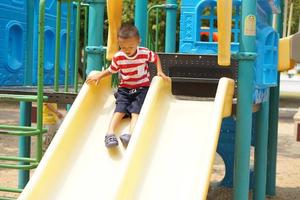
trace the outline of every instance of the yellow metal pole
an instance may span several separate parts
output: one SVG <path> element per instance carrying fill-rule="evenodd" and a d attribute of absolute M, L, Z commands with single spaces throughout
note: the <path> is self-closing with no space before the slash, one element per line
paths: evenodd
<path fill-rule="evenodd" d="M 217 3 L 218 23 L 218 64 L 224 66 L 229 66 L 230 64 L 230 58 L 231 54 L 230 50 L 231 40 L 231 36 L 232 16 L 232 0 L 218 0 Z"/>
<path fill-rule="evenodd" d="M 122 11 L 122 0 L 115 0 L 113 1 L 107 1 L 107 11 L 109 26 L 108 38 L 107 47 L 107 54 L 106 56 L 107 60 L 111 60 L 113 56 L 118 50 L 119 48 L 117 40 L 117 34 L 119 29 L 121 25 Z"/>

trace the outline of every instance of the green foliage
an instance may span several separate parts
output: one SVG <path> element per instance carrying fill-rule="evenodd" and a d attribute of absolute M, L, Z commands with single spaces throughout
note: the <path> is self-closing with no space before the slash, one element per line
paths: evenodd
<path fill-rule="evenodd" d="M 123 0 L 123 6 L 122 19 L 122 23 L 132 23 L 133 25 L 134 21 L 134 12 L 135 0 Z"/>
<path fill-rule="evenodd" d="M 156 24 L 156 11 L 155 9 L 150 13 L 148 25 L 149 35 L 148 39 L 151 41 L 149 48 L 153 49 L 154 51 L 155 43 L 155 38 L 156 30 L 158 33 L 158 42 L 157 40 L 158 46 L 157 51 L 164 51 L 165 39 L 165 30 L 166 24 L 165 20 L 166 18 L 166 14 L 165 10 L 159 10 L 158 14 L 159 20 L 158 19 L 159 24 Z M 123 0 L 123 11 L 122 22 L 134 23 L 134 12 L 135 0 Z M 159 5 L 167 3 L 165 2 L 167 1 L 157 0 L 149 0 L 148 3 L 148 9 L 153 6 L 155 5 Z M 178 45 L 179 23 L 179 10 L 178 8 L 177 25 L 177 47 Z M 178 0 L 178 4 L 180 4 L 180 0 Z"/>
<path fill-rule="evenodd" d="M 300 31 L 299 29 L 299 25 L 300 9 L 300 0 L 294 0 L 293 3 L 294 1 L 294 5 L 293 14 L 292 23 L 291 32 L 292 34 L 297 32 Z"/>

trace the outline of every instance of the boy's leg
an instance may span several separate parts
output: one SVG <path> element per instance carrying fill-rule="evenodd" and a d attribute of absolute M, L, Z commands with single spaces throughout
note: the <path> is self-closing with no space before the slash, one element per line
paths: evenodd
<path fill-rule="evenodd" d="M 137 121 L 139 114 L 136 113 L 132 113 L 131 115 L 131 119 L 129 133 L 130 135 L 132 133 Z"/>
<path fill-rule="evenodd" d="M 118 125 L 125 115 L 125 113 L 117 112 L 114 113 L 109 125 L 108 132 L 106 133 L 110 134 L 114 134 Z"/>
<path fill-rule="evenodd" d="M 121 141 L 126 148 L 130 140 L 132 132 L 136 124 L 139 114 L 135 113 L 131 113 L 131 120 L 130 125 L 129 132 L 128 134 L 124 134 L 120 136 Z"/>
<path fill-rule="evenodd" d="M 124 134 L 120 136 L 121 142 L 125 145 L 123 146 L 127 146 L 130 140 L 131 136 L 132 133 L 135 127 L 138 117 L 146 96 L 149 88 L 147 87 L 143 88 L 139 88 L 137 91 L 134 101 L 132 101 L 129 107 L 127 107 L 128 110 L 131 114 L 131 120 L 129 132 L 128 134 Z"/>
<path fill-rule="evenodd" d="M 109 148 L 110 147 L 114 147 L 118 145 L 118 141 L 115 135 L 116 128 L 117 126 L 125 115 L 125 113 L 117 112 L 116 111 L 113 115 L 113 116 L 109 125 L 108 131 L 105 137 L 105 146 Z"/>

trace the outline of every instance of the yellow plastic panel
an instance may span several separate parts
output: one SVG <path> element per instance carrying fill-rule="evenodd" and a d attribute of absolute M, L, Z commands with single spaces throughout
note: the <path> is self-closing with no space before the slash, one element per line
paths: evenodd
<path fill-rule="evenodd" d="M 216 101 L 203 101 L 183 100 L 177 98 L 171 94 L 171 84 L 157 77 L 152 80 L 151 87 L 144 104 L 125 157 L 122 175 L 122 179 L 118 187 L 115 200 L 146 200 L 161 199 L 184 200 L 202 200 L 206 199 L 209 183 L 217 146 L 221 124 L 223 117 L 230 115 L 234 85 L 234 81 L 226 78 L 221 78 L 215 100 Z"/>
<path fill-rule="evenodd" d="M 217 7 L 218 27 L 218 64 L 224 66 L 229 66 L 230 64 L 230 58 L 231 54 L 230 50 L 231 40 L 231 36 L 232 16 L 232 0 L 218 0 L 217 3 Z"/>
<path fill-rule="evenodd" d="M 291 59 L 296 63 L 300 63 L 300 30 L 299 32 L 292 35 L 291 42 Z"/>
<path fill-rule="evenodd" d="M 108 125 L 115 107 L 115 100 L 113 96 L 113 92 L 110 86 L 111 80 L 107 78 L 100 81 L 99 86 L 89 86 L 85 84 L 81 90 L 53 140 L 35 172 L 29 182 L 20 196 L 19 200 L 67 200 L 100 199 L 110 200 L 113 195 L 115 187 L 114 183 L 118 182 L 120 169 L 120 164 L 123 159 L 124 149 L 121 144 L 117 149 L 109 150 L 104 146 L 104 137 L 106 133 Z M 119 133 L 124 131 L 127 127 L 129 121 L 125 120 L 120 128 Z"/>
<path fill-rule="evenodd" d="M 108 37 L 107 48 L 107 59 L 110 60 L 111 60 L 113 56 L 119 49 L 119 48 L 117 40 L 117 34 L 119 29 L 121 25 L 122 9 L 122 0 L 108 0 L 107 3 L 107 8 L 109 27 Z"/>
<path fill-rule="evenodd" d="M 278 71 L 286 71 L 292 69 L 294 66 L 294 62 L 291 61 L 291 36 L 283 38 L 282 37 L 279 41 L 278 54 Z"/>

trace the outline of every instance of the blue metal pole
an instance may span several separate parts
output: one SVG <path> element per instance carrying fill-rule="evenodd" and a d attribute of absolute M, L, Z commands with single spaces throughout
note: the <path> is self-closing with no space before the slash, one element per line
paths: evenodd
<path fill-rule="evenodd" d="M 255 185 L 254 189 L 253 198 L 255 200 L 263 200 L 265 199 L 266 191 L 266 180 L 267 162 L 267 158 L 268 136 L 268 132 L 269 110 L 269 101 L 268 101 L 261 103 L 260 108 L 260 109 L 257 114 L 257 118 L 256 119 L 257 121 L 256 126 L 257 124 L 256 130 L 257 130 L 255 138 L 255 157 L 254 166 L 255 182 L 254 180 Z"/>
<path fill-rule="evenodd" d="M 142 46 L 146 46 L 146 39 L 147 35 L 146 34 L 147 28 L 147 24 L 145 21 L 147 18 L 147 8 L 148 0 L 135 0 L 135 25 L 138 29 L 140 34 L 141 40 L 141 44 Z"/>
<path fill-rule="evenodd" d="M 240 51 L 238 55 L 239 59 L 238 79 L 237 86 L 237 112 L 235 149 L 234 186 L 234 200 L 248 200 L 249 184 L 249 174 L 250 152 L 252 125 L 252 105 L 253 101 L 252 97 L 253 93 L 254 63 L 256 55 L 256 48 L 255 44 L 256 34 L 256 0 L 243 0 L 242 3 L 241 28 L 240 41 Z"/>
<path fill-rule="evenodd" d="M 280 78 L 280 73 L 278 73 L 277 77 L 278 83 L 277 87 L 274 87 L 270 88 L 270 101 L 269 108 L 270 112 L 269 117 L 269 133 L 268 144 L 267 165 L 267 182 L 266 191 L 267 195 L 275 196 L 276 192 L 276 178 L 277 154 L 278 132 L 278 126 L 279 100 Z M 282 12 L 276 16 L 276 31 L 280 34 L 278 35 L 282 36 L 283 26 L 283 14 Z M 282 11 L 283 11 L 284 5 L 284 0 L 280 0 L 278 1 Z"/>
<path fill-rule="evenodd" d="M 166 31 L 165 42 L 166 40 L 165 47 L 165 52 L 175 52 L 176 50 L 176 29 L 177 5 L 177 0 L 167 0 L 166 15 Z"/>
<path fill-rule="evenodd" d="M 32 104 L 31 103 L 21 102 L 20 103 L 20 125 L 23 126 L 31 126 L 31 108 Z M 31 148 L 30 147 L 31 141 L 31 137 L 29 136 L 20 136 L 19 143 L 19 156 L 22 157 L 30 157 Z M 19 170 L 18 181 L 18 187 L 22 189 L 24 188 L 29 180 L 30 176 L 30 171 L 28 170 Z M 20 162 L 20 164 L 29 164 L 25 162 L 24 162 Z"/>
<path fill-rule="evenodd" d="M 32 77 L 33 57 L 33 39 L 34 31 L 33 33 L 34 27 L 33 23 L 34 21 L 34 1 L 26 1 L 27 17 L 27 36 L 26 40 L 27 40 L 25 59 L 25 66 L 24 85 L 32 85 Z M 32 103 L 20 102 L 20 125 L 23 126 L 31 126 L 31 109 Z M 27 137 L 21 136 L 19 140 L 19 156 L 22 157 L 30 157 L 30 151 L 31 137 Z M 29 180 L 30 171 L 28 170 L 19 170 L 18 183 L 18 187 L 23 189 Z M 19 164 L 27 164 L 23 162 L 22 162 Z"/>
<path fill-rule="evenodd" d="M 70 52 L 71 32 L 71 3 L 69 0 L 67 3 L 67 25 L 66 42 L 66 54 L 65 71 L 65 81 L 64 92 L 68 92 L 69 88 L 69 76 L 70 58 Z"/>
<path fill-rule="evenodd" d="M 87 55 L 87 66 L 86 73 L 88 74 L 93 70 L 99 70 L 102 68 L 103 64 L 103 30 L 104 16 L 104 12 L 106 1 L 107 0 L 96 0 L 98 1 L 90 2 L 89 7 L 89 16 L 88 37 L 88 45 L 86 49 Z"/>

